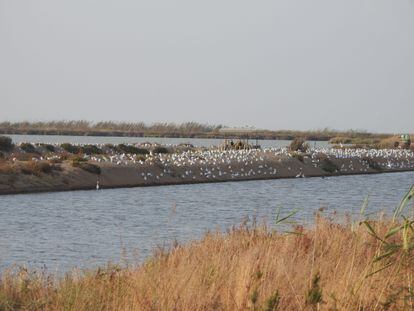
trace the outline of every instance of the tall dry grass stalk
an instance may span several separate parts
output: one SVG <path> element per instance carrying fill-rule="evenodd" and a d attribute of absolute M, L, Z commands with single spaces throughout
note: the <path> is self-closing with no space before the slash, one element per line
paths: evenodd
<path fill-rule="evenodd" d="M 376 236 L 363 225 L 357 226 L 351 223 L 339 224 L 318 216 L 313 228 L 295 227 L 295 233 L 281 234 L 259 226 L 249 227 L 245 225 L 233 229 L 226 233 L 209 233 L 202 240 L 174 248 L 167 252 L 159 252 L 138 267 L 121 269 L 115 265 L 88 272 L 72 272 L 61 278 L 22 269 L 16 272 L 3 272 L 0 281 L 0 310 L 22 309 L 27 310 L 242 310 L 390 310 L 412 308 L 413 267 L 404 255 L 404 248 L 399 249 L 388 258 L 395 263 L 382 270 L 378 270 L 384 266 L 378 258 L 384 252 L 384 237 L 395 224 L 391 221 L 381 220 L 369 223 Z M 396 234 L 391 237 L 396 244 L 403 243 L 404 235 Z"/>

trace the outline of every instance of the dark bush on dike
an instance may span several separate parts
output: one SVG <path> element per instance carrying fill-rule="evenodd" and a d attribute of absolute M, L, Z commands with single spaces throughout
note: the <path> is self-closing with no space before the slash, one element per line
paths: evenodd
<path fill-rule="evenodd" d="M 97 174 L 97 175 L 101 174 L 101 170 L 99 166 L 89 163 L 85 162 L 81 162 L 73 161 L 72 164 L 72 166 L 80 168 L 90 173 Z"/>
<path fill-rule="evenodd" d="M 158 146 L 156 147 L 151 151 L 154 153 L 165 154 L 169 153 L 169 151 L 166 147 Z"/>
<path fill-rule="evenodd" d="M 41 146 L 45 149 L 50 152 L 55 152 L 55 147 L 53 145 L 47 144 L 41 144 Z"/>
<path fill-rule="evenodd" d="M 338 166 L 329 159 L 328 158 L 324 158 L 326 159 L 321 160 L 320 165 L 321 165 L 321 169 L 327 172 L 332 173 L 334 173 L 339 170 Z"/>
<path fill-rule="evenodd" d="M 132 154 L 149 154 L 149 152 L 147 149 L 141 148 L 136 147 L 131 145 L 120 144 L 116 146 L 117 153 L 118 152 L 122 152 Z"/>
<path fill-rule="evenodd" d="M 13 146 L 12 139 L 9 137 L 4 136 L 0 136 L 0 150 L 6 152 L 12 150 Z"/>
<path fill-rule="evenodd" d="M 75 146 L 69 143 L 64 143 L 60 145 L 62 149 L 63 148 L 66 151 L 70 153 L 71 153 L 75 154 L 80 152 L 81 150 L 82 149 L 78 146 Z"/>
<path fill-rule="evenodd" d="M 364 157 L 362 160 L 368 163 L 368 166 L 372 169 L 379 171 L 382 171 L 382 167 L 380 165 L 377 161 L 373 159 L 368 157 Z"/>
<path fill-rule="evenodd" d="M 309 146 L 303 138 L 296 138 L 290 143 L 289 148 L 290 151 L 295 151 L 306 152 L 309 148 Z"/>
<path fill-rule="evenodd" d="M 87 155 L 96 154 L 101 154 L 104 152 L 101 149 L 94 145 L 86 145 L 82 147 L 81 148 L 81 152 L 87 154 Z"/>
<path fill-rule="evenodd" d="M 27 153 L 35 153 L 37 152 L 35 147 L 32 144 L 28 143 L 23 143 L 19 146 L 20 148 L 20 149 Z"/>

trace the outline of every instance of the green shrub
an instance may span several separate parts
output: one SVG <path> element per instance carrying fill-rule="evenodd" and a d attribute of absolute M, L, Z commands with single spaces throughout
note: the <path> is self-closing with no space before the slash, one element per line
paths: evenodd
<path fill-rule="evenodd" d="M 158 146 L 156 147 L 151 151 L 154 153 L 165 154 L 169 153 L 169 151 L 166 147 Z"/>
<path fill-rule="evenodd" d="M 320 281 L 320 274 L 315 274 L 312 280 L 312 284 L 307 293 L 306 298 L 306 304 L 310 306 L 314 310 L 319 310 L 319 304 L 322 303 L 322 290 L 319 283 Z"/>
<path fill-rule="evenodd" d="M 265 305 L 263 309 L 265 311 L 273 311 L 277 310 L 280 302 L 280 296 L 278 291 L 277 291 L 267 299 Z"/>
<path fill-rule="evenodd" d="M 28 143 L 23 143 L 19 145 L 20 149 L 27 153 L 35 153 L 37 152 L 35 147 L 32 144 Z"/>
<path fill-rule="evenodd" d="M 13 145 L 12 140 L 10 137 L 2 136 L 0 136 L 0 151 L 4 151 L 7 152 L 13 149 Z"/>
<path fill-rule="evenodd" d="M 102 154 L 103 152 L 102 150 L 95 145 L 92 145 L 88 144 L 90 145 L 85 145 L 81 147 L 81 152 L 87 154 L 87 155 L 96 154 Z"/>
<path fill-rule="evenodd" d="M 48 151 L 51 152 L 55 152 L 55 147 L 53 145 L 47 144 L 40 144 L 41 146 L 42 147 Z"/>
<path fill-rule="evenodd" d="M 259 294 L 258 291 L 257 287 L 256 289 L 254 289 L 252 293 L 250 295 L 250 299 L 253 305 L 255 305 L 257 303 Z"/>
<path fill-rule="evenodd" d="M 71 144 L 67 143 L 65 143 L 60 146 L 64 149 L 64 150 L 70 153 L 75 154 L 82 153 L 90 155 L 93 154 L 101 154 L 103 153 L 102 149 L 99 148 L 95 145 L 87 144 L 89 145 L 79 146 L 75 146 Z"/>
<path fill-rule="evenodd" d="M 70 153 L 76 154 L 80 152 L 81 150 L 82 149 L 78 146 L 75 146 L 69 143 L 64 143 L 59 146 L 64 149 L 66 151 Z"/>
<path fill-rule="evenodd" d="M 131 145 L 120 144 L 115 147 L 117 152 L 122 152 L 132 154 L 149 154 L 149 152 L 147 149 L 141 148 L 136 147 Z"/>

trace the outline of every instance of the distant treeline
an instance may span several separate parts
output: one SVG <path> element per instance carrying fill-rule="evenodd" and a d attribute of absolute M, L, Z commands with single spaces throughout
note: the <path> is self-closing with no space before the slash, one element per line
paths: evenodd
<path fill-rule="evenodd" d="M 169 137 L 174 138 L 178 137 L 193 138 L 220 138 L 229 137 L 229 134 L 220 133 L 220 129 L 225 127 L 222 125 L 212 125 L 189 122 L 179 124 L 173 123 L 160 123 L 146 124 L 142 122 L 115 122 L 111 121 L 99 122 L 82 121 L 60 121 L 38 122 L 0 122 L 0 134 L 52 135 L 98 136 L 144 137 Z M 310 140 L 326 141 L 334 137 L 342 136 L 354 138 L 382 138 L 389 137 L 389 134 L 376 134 L 360 131 L 338 131 L 325 128 L 327 129 L 307 131 L 279 130 L 275 131 L 265 130 L 261 130 L 253 134 L 243 134 L 260 139 L 268 139 L 291 140 L 295 138 L 300 137 Z"/>

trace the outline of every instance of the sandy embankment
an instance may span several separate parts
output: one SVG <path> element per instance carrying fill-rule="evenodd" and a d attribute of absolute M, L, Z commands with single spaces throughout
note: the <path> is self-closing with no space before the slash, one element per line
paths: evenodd
<path fill-rule="evenodd" d="M 369 167 L 366 162 L 358 158 L 336 159 L 330 159 L 341 171 L 330 173 L 323 169 L 321 165 L 305 157 L 303 162 L 294 157 L 282 156 L 264 156 L 262 161 L 250 163 L 242 163 L 235 161 L 227 163 L 185 166 L 166 166 L 158 162 L 140 165 L 117 165 L 110 163 L 93 163 L 101 167 L 101 175 L 93 174 L 76 167 L 72 167 L 70 163 L 62 163 L 62 171 L 57 171 L 47 174 L 34 175 L 16 174 L 0 174 L 0 194 L 10 194 L 39 192 L 96 189 L 96 184 L 99 179 L 100 189 L 111 188 L 181 184 L 267 179 L 292 178 L 302 174 L 306 177 L 327 176 L 403 171 L 409 171 L 414 169 L 408 167 L 388 169 L 386 165 L 387 159 L 374 159 L 383 166 L 381 170 Z"/>

